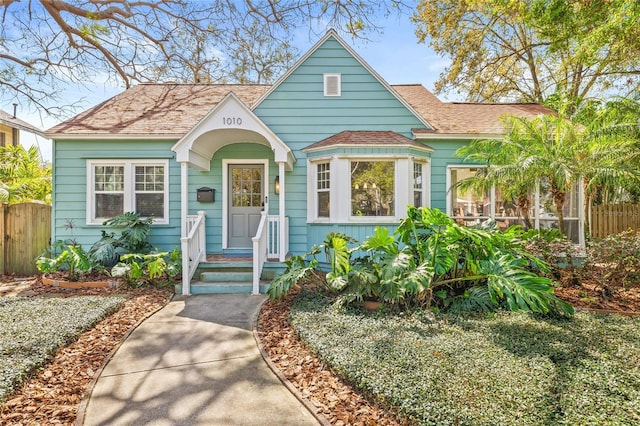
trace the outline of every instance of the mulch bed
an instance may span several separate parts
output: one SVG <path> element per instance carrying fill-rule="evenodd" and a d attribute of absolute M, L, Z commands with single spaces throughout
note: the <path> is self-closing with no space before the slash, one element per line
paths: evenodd
<path fill-rule="evenodd" d="M 30 297 L 44 297 L 48 296 L 65 297 L 84 295 L 126 294 L 128 298 L 120 310 L 99 323 L 92 329 L 85 332 L 72 344 L 59 350 L 48 364 L 38 372 L 0 406 L 0 424 L 30 425 L 37 424 L 73 424 L 80 404 L 96 375 L 111 353 L 137 324 L 166 304 L 172 294 L 162 290 L 150 290 L 96 289 L 63 290 L 43 285 L 38 281 L 31 284 Z"/>
<path fill-rule="evenodd" d="M 30 425 L 35 424 L 74 424 L 80 404 L 96 375 L 111 353 L 138 323 L 166 304 L 171 295 L 167 290 L 126 290 L 128 298 L 121 310 L 102 321 L 94 328 L 82 334 L 76 342 L 58 351 L 51 362 L 29 380 L 0 407 L 0 424 Z M 340 379 L 311 352 L 299 339 L 287 319 L 293 297 L 278 301 L 271 301 L 265 304 L 260 314 L 258 332 L 265 350 L 272 361 L 307 400 L 333 425 L 406 425 L 411 423 L 382 406 L 369 401 Z M 573 304 L 576 308 L 618 310 L 625 312 L 640 312 L 640 288 L 615 288 L 613 297 L 594 285 L 587 282 L 577 287 L 560 287 L 555 290 L 557 295 Z M 92 289 L 66 290 L 43 285 L 33 279 L 28 290 L 29 297 L 92 295 L 123 293 L 122 289 Z M 15 277 L 0 277 L 0 283 L 15 282 Z"/>

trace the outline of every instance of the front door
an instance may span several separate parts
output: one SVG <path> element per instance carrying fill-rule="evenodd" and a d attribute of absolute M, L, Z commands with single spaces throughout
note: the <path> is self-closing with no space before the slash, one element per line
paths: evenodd
<path fill-rule="evenodd" d="M 264 198 L 263 190 L 264 168 L 263 164 L 234 164 L 229 166 L 228 171 L 229 175 L 228 180 L 229 184 L 228 193 L 229 197 L 228 228 L 228 248 L 252 248 L 252 239 L 255 235 L 260 221 Z"/>

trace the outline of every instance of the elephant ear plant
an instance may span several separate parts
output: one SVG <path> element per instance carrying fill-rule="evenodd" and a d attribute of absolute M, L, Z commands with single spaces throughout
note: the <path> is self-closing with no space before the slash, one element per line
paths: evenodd
<path fill-rule="evenodd" d="M 329 252 L 331 271 L 326 275 L 329 289 L 344 296 L 342 300 L 350 303 L 370 296 L 391 305 L 436 307 L 453 312 L 473 310 L 495 310 L 503 307 L 511 310 L 568 316 L 574 313 L 572 306 L 553 295 L 553 283 L 550 279 L 536 275 L 532 270 L 548 270 L 546 264 L 526 251 L 519 239 L 520 230 L 516 228 L 501 232 L 497 230 L 463 227 L 437 209 L 417 208 L 409 206 L 406 217 L 391 236 L 387 228 L 377 227 L 373 235 L 358 246 L 349 249 L 346 240 L 339 236 L 331 238 Z M 286 281 L 301 275 L 303 270 L 318 266 L 312 262 L 293 265 L 297 272 L 290 270 L 273 282 L 269 292 L 272 297 L 280 297 L 292 285 Z"/>

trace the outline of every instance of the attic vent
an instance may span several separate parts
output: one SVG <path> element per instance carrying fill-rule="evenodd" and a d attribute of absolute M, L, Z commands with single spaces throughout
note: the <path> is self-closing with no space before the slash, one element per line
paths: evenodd
<path fill-rule="evenodd" d="M 341 74 L 324 74 L 324 96 L 341 96 Z"/>

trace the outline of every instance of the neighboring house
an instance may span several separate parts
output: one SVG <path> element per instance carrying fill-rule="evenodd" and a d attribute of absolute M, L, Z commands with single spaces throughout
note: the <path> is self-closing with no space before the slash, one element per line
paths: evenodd
<path fill-rule="evenodd" d="M 54 211 L 52 241 L 73 237 L 87 247 L 99 238 L 103 220 L 126 211 L 136 211 L 155 220 L 150 243 L 163 249 L 182 248 L 184 269 L 182 293 L 209 291 L 191 284 L 193 273 L 206 255 L 253 256 L 253 293 L 257 292 L 261 274 L 281 266 L 288 254 L 302 254 L 332 231 L 344 232 L 362 241 L 379 224 L 393 229 L 405 214 L 407 205 L 438 207 L 467 224 L 494 217 L 504 222 L 518 219 L 494 191 L 479 197 L 447 190 L 453 183 L 476 170 L 453 155 L 456 149 L 475 138 L 501 137 L 503 114 L 534 115 L 551 112 L 540 105 L 443 103 L 421 85 L 389 85 L 331 30 L 281 78 L 273 85 L 214 85 L 140 84 L 47 131 L 47 136 L 53 139 Z M 64 227 L 70 219 L 76 224 L 72 231 Z"/>
<path fill-rule="evenodd" d="M 36 127 L 16 117 L 16 104 L 14 104 L 14 111 L 13 115 L 0 110 L 0 147 L 9 146 L 11 145 L 16 146 L 20 144 L 20 131 L 25 131 L 45 138 L 43 131 Z"/>

